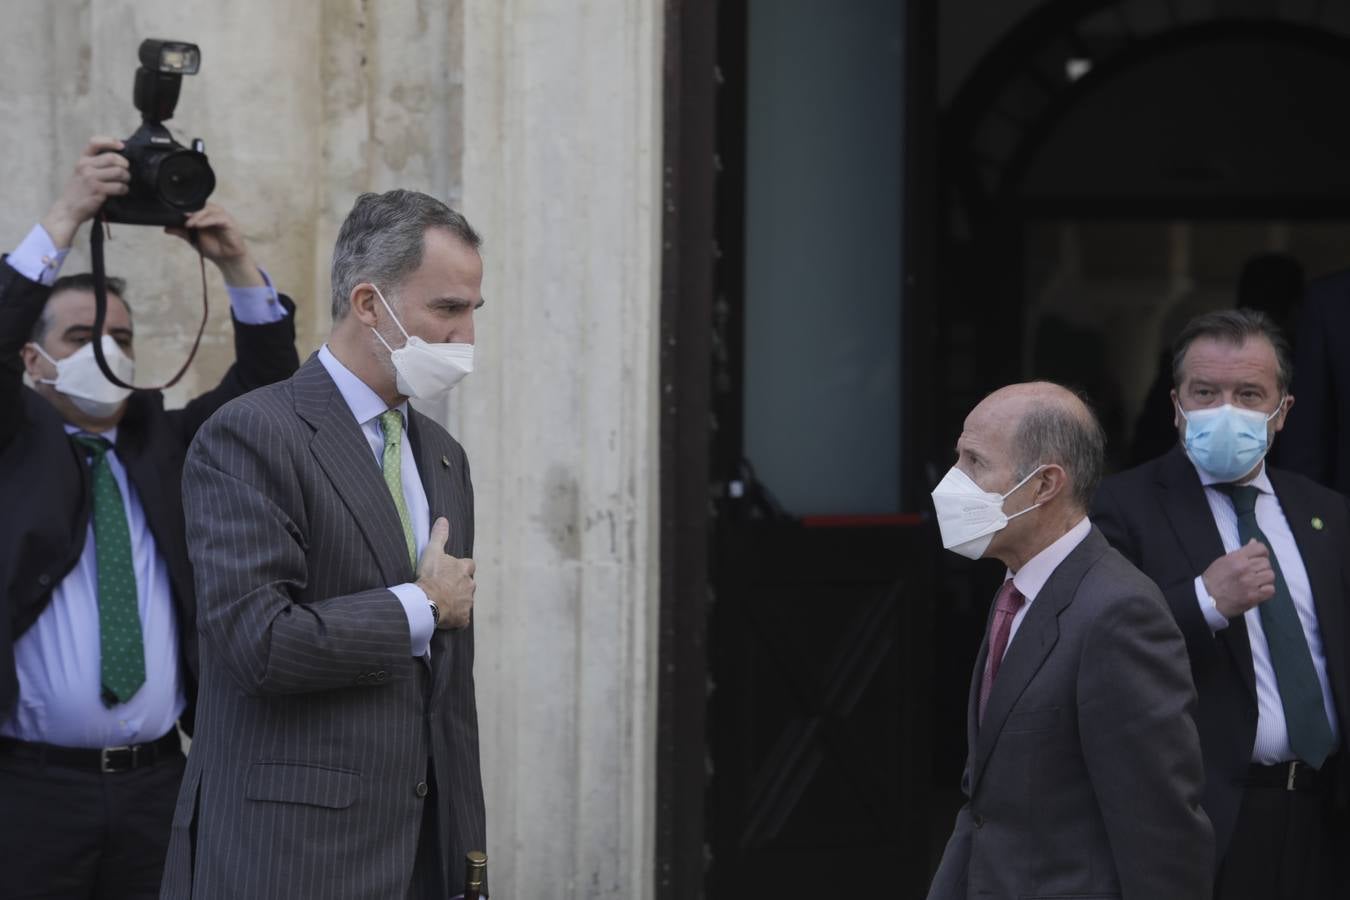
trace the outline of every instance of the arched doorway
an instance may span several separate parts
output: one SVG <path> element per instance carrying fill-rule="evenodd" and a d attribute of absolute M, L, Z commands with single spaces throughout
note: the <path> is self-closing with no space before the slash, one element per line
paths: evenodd
<path fill-rule="evenodd" d="M 961 418 L 986 390 L 1041 374 L 1086 386 L 1117 422 L 1116 444 L 1123 442 L 1155 363 L 1157 334 L 1188 291 L 1206 303 L 1226 303 L 1240 261 L 1255 249 L 1298 252 L 1310 269 L 1335 263 L 1342 220 L 1350 220 L 1350 183 L 1327 166 L 1350 155 L 1350 135 L 1316 97 L 1336 97 L 1350 79 L 1341 45 L 1350 31 L 1350 5 L 1308 0 L 1049 0 L 986 49 L 934 129 L 937 67 L 930 26 L 943 6 L 969 10 L 974 0 L 919 0 L 907 4 L 898 39 L 876 42 L 882 28 L 857 29 L 859 52 L 841 54 L 828 37 L 863 6 L 888 16 L 896 4 L 793 3 L 802 20 L 788 29 L 784 3 L 762 2 L 758 38 L 801 37 L 768 82 L 799 85 L 775 97 L 792 133 L 770 139 L 771 169 L 814 140 L 879 143 L 875 120 L 894 111 L 904 121 L 899 271 L 876 309 L 897 314 L 867 335 L 895 334 L 898 447 L 891 508 L 820 525 L 756 456 L 745 371 L 755 318 L 746 314 L 753 216 L 745 208 L 758 157 L 748 129 L 756 5 L 745 0 L 683 5 L 666 30 L 683 68 L 666 109 L 670 122 L 664 369 L 662 710 L 659 875 L 662 897 L 791 892 L 810 880 L 816 860 L 837 861 L 853 886 L 918 896 L 951 825 L 965 749 L 964 712 L 970 672 L 998 572 L 940 552 L 926 510 L 926 493 L 948 465 Z M 893 61 L 899 52 L 902 87 L 869 94 L 875 106 L 844 127 L 835 116 L 858 111 L 859 93 L 819 88 L 867 59 Z M 816 211 L 816 227 L 842 229 L 856 220 L 789 203 L 771 226 Z M 861 156 L 844 154 L 827 165 L 785 167 L 805 178 L 858 166 Z M 837 441 L 836 468 L 856 477 L 862 458 Z M 764 397 L 797 410 L 802 399 L 771 381 Z M 703 42 L 681 47 L 697 17 Z M 820 297 L 852 299 L 832 281 Z M 779 197 L 802 198 L 801 186 L 788 182 Z"/>
<path fill-rule="evenodd" d="M 984 393 L 1001 384 L 1047 376 L 1087 392 L 1107 426 L 1111 461 L 1118 468 L 1134 461 L 1136 434 L 1159 414 L 1165 442 L 1171 419 L 1149 399 L 1161 352 L 1184 319 L 1207 309 L 1233 305 L 1244 264 L 1260 254 L 1296 261 L 1309 276 L 1350 265 L 1350 176 L 1342 162 L 1350 152 L 1350 129 L 1335 113 L 1337 99 L 1350 87 L 1350 7 L 1332 3 L 1058 0 L 1040 5 L 986 54 L 943 114 L 939 158 L 939 300 L 934 309 L 934 408 L 927 456 L 930 485 L 945 471 L 962 418 Z M 935 701 L 935 839 L 948 809 L 958 804 L 966 683 L 999 572 L 947 556 L 937 579 Z"/>

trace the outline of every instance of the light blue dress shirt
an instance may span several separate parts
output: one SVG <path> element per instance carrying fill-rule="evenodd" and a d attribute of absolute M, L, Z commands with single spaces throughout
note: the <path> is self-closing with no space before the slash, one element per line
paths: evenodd
<path fill-rule="evenodd" d="M 50 603 L 14 645 L 20 699 L 11 714 L 0 722 L 0 735 L 28 741 L 83 748 L 111 747 L 156 740 L 172 729 L 187 703 L 181 675 L 177 620 L 166 563 L 159 554 L 138 495 L 114 449 L 106 457 L 122 496 L 130 532 L 144 645 L 146 682 L 127 702 L 110 708 L 102 704 L 96 553 L 92 519 L 87 527 L 85 545 L 77 564 L 55 588 Z M 41 225 L 35 227 L 6 262 L 28 279 L 49 285 L 55 281 L 69 248 L 57 249 Z M 267 288 L 229 288 L 235 318 L 246 324 L 265 324 L 286 317 L 269 279 Z M 101 435 L 115 444 L 115 428 Z M 79 433 L 75 426 L 66 426 L 67 433 Z"/>
<path fill-rule="evenodd" d="M 379 418 L 389 407 L 372 389 L 340 362 L 324 343 L 317 354 L 321 363 L 332 378 L 370 445 L 377 471 L 382 469 L 384 437 Z M 410 516 L 419 559 L 429 539 L 430 525 L 429 504 L 407 435 L 408 405 L 406 401 L 397 408 L 403 417 L 405 431 L 401 446 L 401 478 L 404 497 Z M 409 623 L 411 639 L 411 655 L 418 657 L 429 654 L 430 641 L 435 628 L 428 598 L 423 590 L 414 583 L 405 583 L 390 588 L 403 606 Z"/>

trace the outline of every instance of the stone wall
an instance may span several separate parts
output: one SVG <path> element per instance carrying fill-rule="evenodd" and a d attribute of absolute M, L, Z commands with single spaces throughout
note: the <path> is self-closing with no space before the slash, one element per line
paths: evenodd
<path fill-rule="evenodd" d="M 229 0 L 13 0 L 5 5 L 7 41 L 0 109 L 11 136 L 0 162 L 0 247 L 11 248 L 47 209 L 91 133 L 127 137 L 139 122 L 130 97 L 139 40 L 150 36 L 190 40 L 202 46 L 202 74 L 185 79 L 172 130 L 182 141 L 202 136 L 220 184 L 214 197 L 237 215 L 260 263 L 297 303 L 301 357 L 317 349 L 328 329 L 328 266 L 335 232 L 357 192 L 400 186 L 428 191 L 461 208 L 485 236 L 485 309 L 479 314 L 479 369 L 442 408 L 431 409 L 468 447 L 476 488 L 479 577 L 477 676 L 494 895 L 505 898 L 647 897 L 653 881 L 656 585 L 656 332 L 659 268 L 661 10 L 660 0 Z M 177 368 L 201 313 L 196 259 L 189 247 L 151 229 L 113 226 L 108 271 L 127 276 L 137 326 L 138 378 L 151 381 Z M 212 309 L 202 353 L 170 401 L 176 404 L 218 380 L 231 359 L 227 304 L 220 278 L 208 267 Z M 87 229 L 65 271 L 87 269 Z"/>

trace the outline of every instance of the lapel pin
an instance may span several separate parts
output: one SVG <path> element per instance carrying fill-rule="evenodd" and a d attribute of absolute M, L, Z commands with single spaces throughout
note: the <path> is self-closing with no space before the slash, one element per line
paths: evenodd
<path fill-rule="evenodd" d="M 1319 517 L 1313 517 L 1311 521 L 1312 527 L 1316 530 L 1322 530 L 1324 526 L 1323 520 Z"/>
<path fill-rule="evenodd" d="M 443 455 L 441 458 L 441 463 L 444 468 L 449 468 L 450 464 L 448 457 Z M 1316 527 L 1320 528 L 1320 519 Z"/>

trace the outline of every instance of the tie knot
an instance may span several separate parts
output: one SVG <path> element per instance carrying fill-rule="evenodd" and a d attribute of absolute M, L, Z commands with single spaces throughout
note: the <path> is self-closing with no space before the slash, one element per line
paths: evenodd
<path fill-rule="evenodd" d="M 1251 485 L 1237 485 L 1229 484 L 1221 486 L 1224 491 L 1229 494 L 1232 499 L 1235 510 L 1239 516 L 1248 515 L 1254 512 L 1259 490 Z"/>
<path fill-rule="evenodd" d="M 92 454 L 96 461 L 102 459 L 111 448 L 111 443 L 104 438 L 87 434 L 78 434 L 73 436 L 74 442 L 84 448 Z"/>
<path fill-rule="evenodd" d="M 397 409 L 390 409 L 380 414 L 379 419 L 382 429 L 386 445 L 399 443 L 401 438 L 403 422 L 401 412 Z"/>
<path fill-rule="evenodd" d="M 995 606 L 996 610 L 1007 613 L 1016 613 L 1025 601 L 1025 597 L 1017 588 L 1013 579 L 1009 578 L 1003 583 L 996 597 Z"/>

